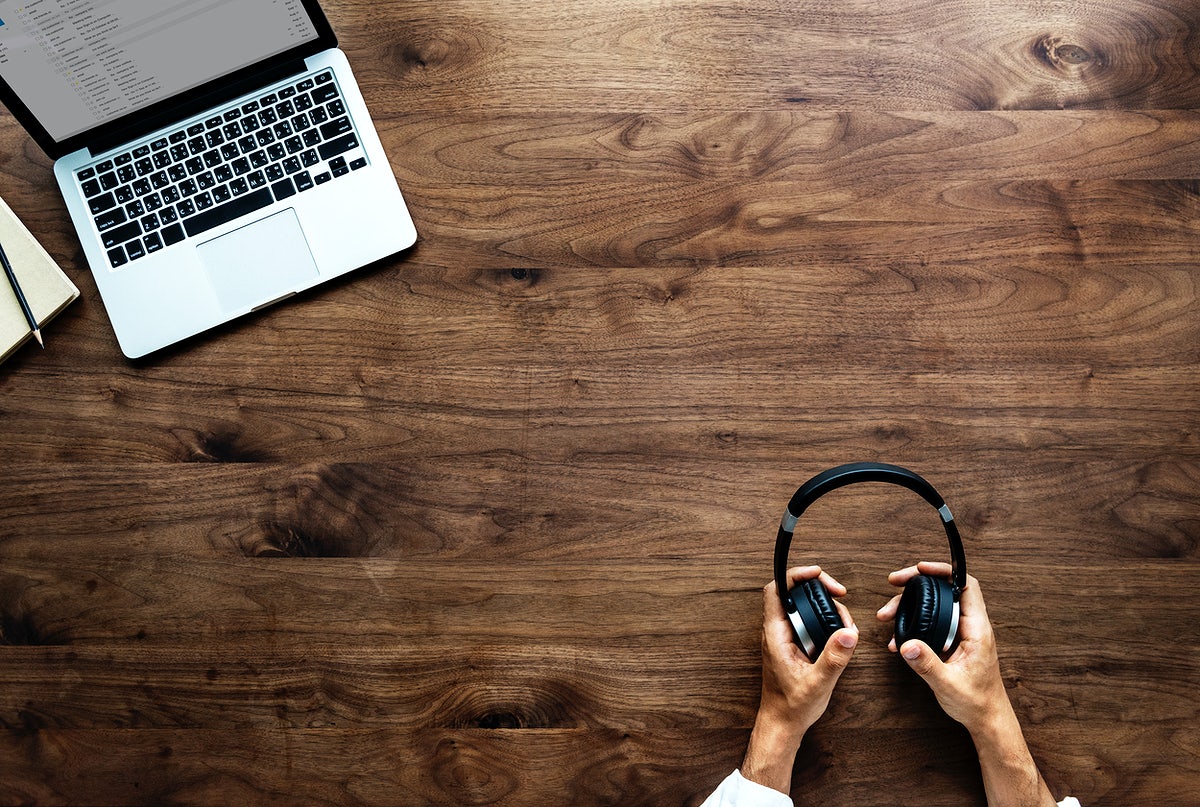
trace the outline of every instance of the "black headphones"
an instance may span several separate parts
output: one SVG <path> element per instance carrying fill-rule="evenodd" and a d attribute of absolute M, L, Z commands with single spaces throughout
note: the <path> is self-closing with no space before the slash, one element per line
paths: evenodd
<path fill-rule="evenodd" d="M 832 634 L 844 625 L 827 590 L 817 579 L 808 580 L 788 591 L 786 577 L 787 561 L 794 528 L 799 518 L 810 505 L 827 493 L 846 485 L 863 482 L 884 482 L 905 487 L 917 493 L 939 511 L 949 542 L 952 567 L 951 580 L 921 574 L 910 579 L 904 588 L 895 622 L 895 635 L 898 648 L 910 639 L 921 639 L 938 652 L 947 652 L 956 638 L 960 612 L 959 601 L 967 579 L 965 556 L 960 536 L 950 510 L 932 485 L 916 473 L 898 466 L 879 463 L 850 463 L 827 470 L 815 476 L 798 489 L 789 502 L 777 535 L 774 557 L 774 574 L 780 599 L 798 642 L 810 659 L 815 661 Z"/>

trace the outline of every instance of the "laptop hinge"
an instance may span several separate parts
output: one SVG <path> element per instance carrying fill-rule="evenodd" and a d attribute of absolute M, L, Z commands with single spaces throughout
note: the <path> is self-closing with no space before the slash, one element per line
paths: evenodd
<path fill-rule="evenodd" d="M 215 89 L 192 98 L 185 104 L 170 105 L 165 109 L 150 114 L 134 113 L 130 124 L 116 128 L 88 144 L 88 150 L 92 157 L 137 139 L 153 131 L 165 127 L 208 109 L 219 106 L 241 96 L 304 71 L 306 67 L 304 60 L 298 59 L 285 62 L 241 80 L 223 84 Z"/>

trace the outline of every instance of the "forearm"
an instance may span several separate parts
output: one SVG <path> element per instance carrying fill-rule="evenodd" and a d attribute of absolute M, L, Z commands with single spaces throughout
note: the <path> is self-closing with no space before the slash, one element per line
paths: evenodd
<path fill-rule="evenodd" d="M 1055 803 L 1031 755 L 1014 711 L 1007 704 L 970 730 L 978 754 L 988 807 L 1054 807 Z"/>
<path fill-rule="evenodd" d="M 795 760 L 803 735 L 802 731 L 798 733 L 795 728 L 767 718 L 760 712 L 755 721 L 745 757 L 740 770 L 744 778 L 786 794 L 790 792 L 792 775 Z"/>

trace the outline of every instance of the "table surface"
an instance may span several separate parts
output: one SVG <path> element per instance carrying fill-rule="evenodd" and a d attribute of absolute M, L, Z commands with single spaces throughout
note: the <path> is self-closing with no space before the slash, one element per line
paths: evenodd
<path fill-rule="evenodd" d="M 421 238 L 410 251 L 136 363 L 122 358 L 44 156 L 9 115 L 0 116 L 0 192 L 83 292 L 46 331 L 47 350 L 25 345 L 0 370 L 0 804 L 697 804 L 740 761 L 758 700 L 761 587 L 770 577 L 774 531 L 790 494 L 813 473 L 848 460 L 881 460 L 914 468 L 936 485 L 954 509 L 995 626 L 1007 688 L 1052 791 L 1096 805 L 1200 804 L 1198 543 L 1200 539 L 1200 182 L 1200 8 L 1188 0 L 1047 3 L 971 0 L 893 4 L 616 0 L 604 3 L 327 0 L 326 10 L 357 76 Z M 906 490 L 864 484 L 826 496 L 798 525 L 793 561 L 821 563 L 844 583 L 864 639 L 825 716 L 804 739 L 793 784 L 797 804 L 984 804 L 970 738 L 885 648 L 889 631 L 870 617 L 888 598 L 887 571 L 948 554 L 936 512 Z"/>

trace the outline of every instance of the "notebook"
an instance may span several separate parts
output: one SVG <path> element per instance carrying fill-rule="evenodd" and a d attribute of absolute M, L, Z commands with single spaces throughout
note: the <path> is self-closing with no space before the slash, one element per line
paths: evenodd
<path fill-rule="evenodd" d="M 35 319 L 42 327 L 79 296 L 79 290 L 45 250 L 34 238 L 4 201 L 0 199 L 0 243 L 3 247 Z M 16 297 L 6 277 L 0 275 L 0 363 L 33 337 L 32 332 Z"/>
<path fill-rule="evenodd" d="M 54 173 L 122 351 L 130 358 L 142 356 L 400 251 L 416 242 L 415 228 L 347 60 L 315 0 L 0 0 L 0 98 L 55 162 Z"/>

